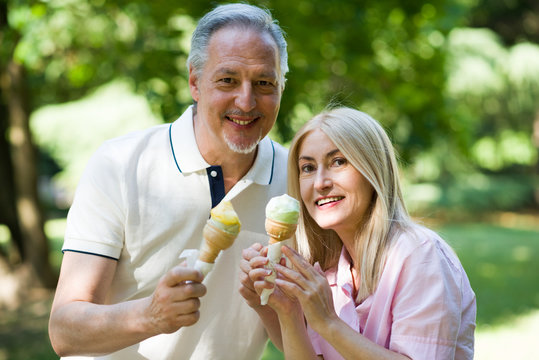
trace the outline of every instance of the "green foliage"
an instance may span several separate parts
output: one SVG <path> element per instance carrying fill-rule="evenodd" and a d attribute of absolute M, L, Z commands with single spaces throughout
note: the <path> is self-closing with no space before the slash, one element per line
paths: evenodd
<path fill-rule="evenodd" d="M 153 115 L 145 98 L 139 95 L 133 94 L 133 87 L 126 81 L 115 81 L 100 88 L 82 99 L 64 104 L 45 106 L 32 114 L 31 127 L 36 142 L 42 150 L 51 155 L 62 169 L 55 177 L 56 184 L 73 193 L 88 160 L 102 142 L 106 140 L 129 132 L 146 128 L 161 123 L 159 119 Z"/>
<path fill-rule="evenodd" d="M 270 136 L 286 144 L 301 125 L 331 102 L 354 106 L 371 114 L 385 126 L 395 143 L 412 182 L 453 181 L 463 173 L 490 172 L 506 173 L 519 165 L 520 173 L 535 174 L 538 159 L 537 140 L 531 137 L 539 93 L 538 45 L 524 41 L 507 48 L 492 30 L 464 28 L 469 14 L 481 1 L 434 0 L 428 3 L 416 1 L 402 2 L 397 0 L 352 2 L 347 0 L 313 1 L 258 0 L 251 3 L 269 8 L 287 34 L 290 70 L 279 116 Z M 199 17 L 221 1 L 204 0 L 179 4 L 162 0 L 148 1 L 57 0 L 25 2 L 8 0 L 9 28 L 2 33 L 2 54 L 23 63 L 27 71 L 32 109 L 79 99 L 98 87 L 117 78 L 127 79 L 135 92 L 146 99 L 154 116 L 166 122 L 174 120 L 192 102 L 187 81 L 186 61 L 191 33 Z M 60 139 L 50 139 L 39 143 L 50 151 Z M 484 20 L 488 9 L 475 12 Z M 66 164 L 57 151 L 54 160 Z M 496 11 L 504 4 L 497 0 Z"/>
<path fill-rule="evenodd" d="M 452 128 L 461 136 L 469 150 L 470 160 L 481 168 L 493 171 L 499 171 L 517 164 L 533 167 L 538 161 L 537 144 L 533 143 L 532 137 L 534 120 L 539 109 L 537 102 L 539 95 L 539 64 L 536 60 L 539 56 L 539 46 L 531 43 L 518 44 L 508 49 L 504 47 L 496 34 L 486 29 L 455 29 L 450 33 L 448 45 L 449 60 L 447 101 L 454 106 Z"/>

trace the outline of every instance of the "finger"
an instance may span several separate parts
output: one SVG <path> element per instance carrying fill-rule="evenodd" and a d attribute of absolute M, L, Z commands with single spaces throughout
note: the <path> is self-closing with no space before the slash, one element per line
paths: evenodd
<path fill-rule="evenodd" d="M 181 300 L 201 297 L 205 295 L 207 291 L 206 285 L 200 283 L 190 282 L 186 282 L 188 283 L 183 283 L 175 287 L 175 290 L 179 292 L 181 291 L 182 296 Z"/>
<path fill-rule="evenodd" d="M 277 286 L 281 291 L 284 294 L 290 298 L 295 299 L 300 299 L 302 294 L 303 294 L 303 291 L 299 286 L 292 282 L 290 282 L 284 279 L 277 278 L 275 281 L 275 286 Z"/>
<path fill-rule="evenodd" d="M 260 255 L 260 250 L 262 249 L 262 245 L 258 244 L 254 244 L 250 247 L 242 250 L 242 258 L 248 261 L 252 258 Z"/>
<path fill-rule="evenodd" d="M 195 311 L 187 314 L 179 314 L 176 319 L 179 324 L 180 322 L 181 326 L 189 326 L 193 325 L 199 320 L 200 316 L 200 312 L 199 311 Z"/>
<path fill-rule="evenodd" d="M 303 274 L 293 269 L 288 268 L 278 264 L 274 264 L 274 269 L 282 278 L 288 282 L 294 283 L 298 285 L 303 289 L 308 288 L 308 280 L 303 275 Z"/>
<path fill-rule="evenodd" d="M 240 261 L 240 269 L 243 273 L 247 273 L 251 270 L 251 266 L 248 260 L 243 259 L 241 260 Z"/>
<path fill-rule="evenodd" d="M 276 285 L 272 283 L 264 280 L 260 280 L 262 281 L 257 281 L 253 282 L 254 287 L 257 294 L 260 295 L 264 289 L 273 289 L 275 286 Z"/>
<path fill-rule="evenodd" d="M 173 268 L 168 272 L 164 276 L 163 281 L 167 286 L 172 287 L 182 283 L 186 281 L 202 282 L 203 276 L 200 271 L 179 265 Z"/>
<path fill-rule="evenodd" d="M 259 268 L 254 268 L 256 269 L 252 269 L 249 273 L 249 277 L 252 282 L 259 281 L 264 281 L 265 277 L 271 275 L 272 271 L 271 269 Z"/>
<path fill-rule="evenodd" d="M 250 247 L 258 252 L 260 252 L 260 251 L 263 247 L 263 245 L 259 243 L 255 243 L 251 245 L 252 246 Z"/>
<path fill-rule="evenodd" d="M 296 269 L 302 274 L 306 277 L 312 279 L 315 273 L 314 269 L 311 264 L 304 259 L 301 255 L 291 248 L 287 246 L 283 246 L 282 249 L 283 254 L 290 260 L 295 269 Z"/>
<path fill-rule="evenodd" d="M 259 256 L 252 258 L 249 262 L 250 267 L 253 269 L 263 267 L 268 264 L 269 260 L 267 257 L 263 256 Z"/>
<path fill-rule="evenodd" d="M 321 275 L 325 277 L 325 273 L 322 269 L 318 261 L 313 265 L 315 266 L 313 266 L 316 271 Z"/>

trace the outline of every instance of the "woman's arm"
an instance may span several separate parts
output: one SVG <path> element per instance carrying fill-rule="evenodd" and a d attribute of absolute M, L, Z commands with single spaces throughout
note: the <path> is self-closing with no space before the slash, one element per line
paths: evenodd
<path fill-rule="evenodd" d="M 249 275 L 253 271 L 253 277 L 256 281 L 267 274 L 264 268 L 266 258 L 261 256 L 261 252 L 263 248 L 261 244 L 255 243 L 250 247 L 242 251 L 242 259 L 240 262 L 240 285 L 239 292 L 244 298 L 248 305 L 256 311 L 262 321 L 268 335 L 275 346 L 282 350 L 281 332 L 277 315 L 271 307 L 260 305 L 260 295 L 256 292 L 254 282 Z"/>

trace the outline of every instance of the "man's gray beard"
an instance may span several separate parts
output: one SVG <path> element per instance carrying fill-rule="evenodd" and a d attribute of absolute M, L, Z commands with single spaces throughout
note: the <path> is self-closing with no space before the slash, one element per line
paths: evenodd
<path fill-rule="evenodd" d="M 225 135 L 224 139 L 228 146 L 231 151 L 241 154 L 249 154 L 253 152 L 256 148 L 261 140 L 262 140 L 262 136 L 258 136 L 260 137 L 254 142 L 253 143 L 246 146 L 240 146 L 231 141 L 226 135 Z"/>

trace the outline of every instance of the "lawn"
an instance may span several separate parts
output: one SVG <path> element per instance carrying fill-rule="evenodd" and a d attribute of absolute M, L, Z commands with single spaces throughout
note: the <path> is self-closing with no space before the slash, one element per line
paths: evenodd
<path fill-rule="evenodd" d="M 532 225 L 507 227 L 489 223 L 463 224 L 451 224 L 434 228 L 453 246 L 459 256 L 477 296 L 478 309 L 475 360 L 493 360 L 509 358 L 522 359 L 539 358 L 535 344 L 536 335 L 539 331 L 539 287 L 537 279 L 539 272 L 539 226 L 532 222 Z M 48 311 L 51 299 L 51 293 L 37 292 L 30 296 L 26 305 L 15 311 L 0 311 L 0 360 L 37 359 L 57 359 L 48 342 L 47 327 Z M 51 240 L 52 253 L 51 261 L 56 267 L 61 262 L 59 250 L 65 224 L 63 219 L 47 222 L 46 230 Z M 269 344 L 262 359 L 267 360 L 284 359 L 279 351 Z"/>

